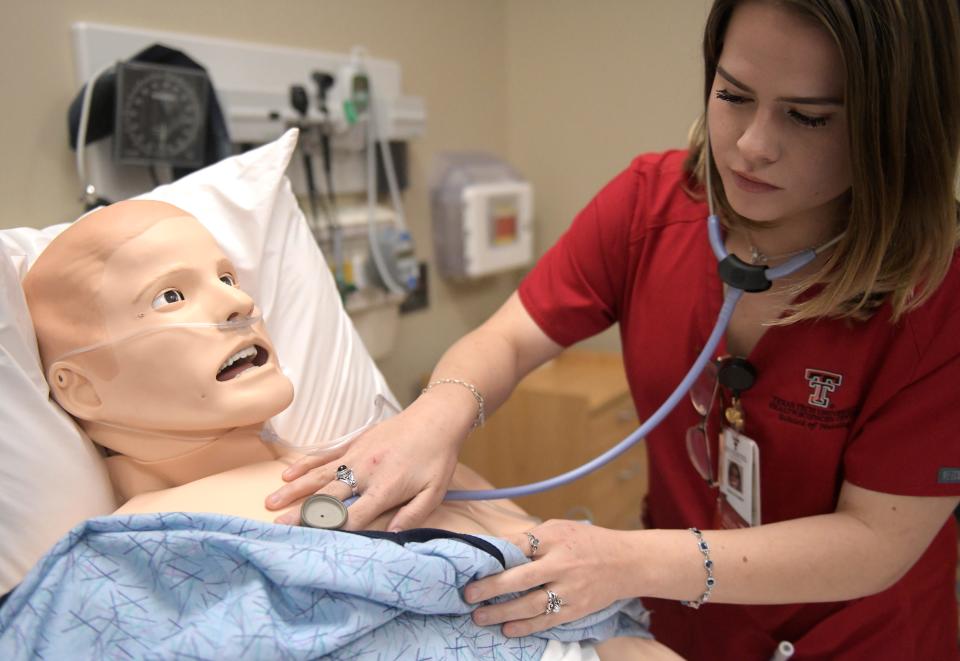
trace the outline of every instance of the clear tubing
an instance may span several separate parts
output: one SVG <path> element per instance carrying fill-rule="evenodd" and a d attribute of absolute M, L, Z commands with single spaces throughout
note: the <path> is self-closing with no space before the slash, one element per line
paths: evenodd
<path fill-rule="evenodd" d="M 389 409 L 394 413 L 399 413 L 399 409 L 389 400 L 381 394 L 377 394 L 374 399 L 374 411 L 370 416 L 359 428 L 323 443 L 308 445 L 298 445 L 287 442 L 278 435 L 267 424 L 263 428 L 260 435 L 262 441 L 277 444 L 305 455 L 310 455 L 337 448 L 350 442 L 376 424 L 380 422 L 385 408 Z"/>
<path fill-rule="evenodd" d="M 407 230 L 402 200 L 400 196 L 398 183 L 392 153 L 386 140 L 378 140 L 384 166 L 388 188 L 396 214 L 397 225 L 402 230 Z"/>
<path fill-rule="evenodd" d="M 141 435 L 146 435 L 158 437 L 164 439 L 173 439 L 183 441 L 201 443 L 208 443 L 216 440 L 222 437 L 221 435 L 201 436 L 192 436 L 184 434 L 179 434 L 174 431 L 159 431 L 111 423 L 106 422 L 102 420 L 92 420 L 98 425 L 128 432 L 134 432 Z"/>
<path fill-rule="evenodd" d="M 371 251 L 377 271 L 389 291 L 395 294 L 406 295 L 406 290 L 394 280 L 386 265 L 377 236 L 377 230 L 375 216 L 376 163 L 375 144 L 378 137 L 374 92 L 370 88 L 367 111 L 367 195 L 368 217 L 368 235 L 371 246 Z M 393 165 L 391 159 L 388 171 L 388 185 L 393 196 L 393 187 L 390 183 L 390 174 Z M 402 207 L 397 207 L 398 221 L 402 222 Z M 385 168 L 387 167 L 385 154 Z"/>
<path fill-rule="evenodd" d="M 177 322 L 137 329 L 115 338 L 77 348 L 67 352 L 50 362 L 51 365 L 57 362 L 73 356 L 120 343 L 138 337 L 172 329 L 191 328 L 215 328 L 225 331 L 238 330 L 250 327 L 262 320 L 262 314 L 257 309 L 254 314 L 234 321 L 214 322 Z"/>
<path fill-rule="evenodd" d="M 96 190 L 92 183 L 87 180 L 86 161 L 85 162 L 86 139 L 91 104 L 95 86 L 102 75 L 115 66 L 113 62 L 98 69 L 88 82 L 82 99 L 81 114 L 78 125 L 78 131 L 76 149 L 76 168 L 80 182 L 83 189 L 81 199 L 90 204 L 94 202 L 96 195 Z"/>

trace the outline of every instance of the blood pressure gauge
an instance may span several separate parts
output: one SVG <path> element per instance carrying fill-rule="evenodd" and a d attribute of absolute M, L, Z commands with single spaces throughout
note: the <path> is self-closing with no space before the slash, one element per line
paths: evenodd
<path fill-rule="evenodd" d="M 201 167 L 204 163 L 208 93 L 208 79 L 205 72 L 186 68 L 134 62 L 120 62 L 117 67 L 117 100 L 114 137 L 115 157 L 119 163 L 146 165 L 161 164 L 180 167 Z"/>

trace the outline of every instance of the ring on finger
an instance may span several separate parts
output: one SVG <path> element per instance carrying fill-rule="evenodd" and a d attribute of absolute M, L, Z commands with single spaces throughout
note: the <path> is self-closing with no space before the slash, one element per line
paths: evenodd
<path fill-rule="evenodd" d="M 558 594 L 551 590 L 544 588 L 547 594 L 547 600 L 544 613 L 547 614 L 558 614 L 565 602 Z"/>
<path fill-rule="evenodd" d="M 358 483 L 353 470 L 348 468 L 346 465 L 340 465 L 337 469 L 335 479 L 345 484 L 350 487 L 353 496 L 358 496 L 359 494 Z"/>
<path fill-rule="evenodd" d="M 539 550 L 540 545 L 540 541 L 533 533 L 529 532 L 524 532 L 527 538 L 530 546 L 530 557 L 533 558 Z"/>

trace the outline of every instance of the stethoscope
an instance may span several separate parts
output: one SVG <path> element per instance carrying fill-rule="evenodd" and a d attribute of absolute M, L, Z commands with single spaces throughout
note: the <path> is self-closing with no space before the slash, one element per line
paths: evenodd
<path fill-rule="evenodd" d="M 535 494 L 568 484 L 602 467 L 618 457 L 644 438 L 657 427 L 685 396 L 710 361 L 728 326 L 736 305 L 744 293 L 756 293 L 768 290 L 775 280 L 791 275 L 812 262 L 822 251 L 835 244 L 840 237 L 816 248 L 811 248 L 794 255 L 781 265 L 772 267 L 762 264 L 748 264 L 725 248 L 719 220 L 714 208 L 711 174 L 711 163 L 708 157 L 706 167 L 706 189 L 709 211 L 707 219 L 709 240 L 718 264 L 718 272 L 721 279 L 727 286 L 723 304 L 709 338 L 687 373 L 675 389 L 656 411 L 633 432 L 607 451 L 579 467 L 546 480 L 512 487 L 483 490 L 451 490 L 446 493 L 444 500 L 458 501 L 510 499 Z M 357 497 L 353 497 L 342 501 L 331 496 L 318 494 L 307 499 L 301 507 L 301 518 L 305 525 L 327 522 L 338 524 L 318 527 L 341 527 L 346 523 L 347 508 Z M 323 517 L 314 514 L 314 509 L 323 513 Z M 708 142 L 704 148 L 710 150 Z"/>

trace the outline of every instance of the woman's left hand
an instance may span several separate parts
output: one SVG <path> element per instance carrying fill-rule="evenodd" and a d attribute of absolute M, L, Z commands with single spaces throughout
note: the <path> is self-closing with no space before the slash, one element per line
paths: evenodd
<path fill-rule="evenodd" d="M 504 594 L 529 592 L 509 601 L 480 607 L 473 612 L 474 623 L 483 626 L 504 623 L 502 630 L 505 636 L 518 637 L 545 630 L 601 610 L 619 599 L 630 595 L 624 570 L 627 565 L 629 552 L 624 533 L 587 524 L 563 520 L 550 520 L 528 531 L 538 543 L 536 550 L 531 547 L 532 541 L 527 534 L 506 537 L 534 561 L 471 583 L 465 588 L 464 597 L 468 603 L 478 603 Z M 546 612 L 550 600 L 549 591 L 561 599 L 559 609 L 554 612 Z"/>

